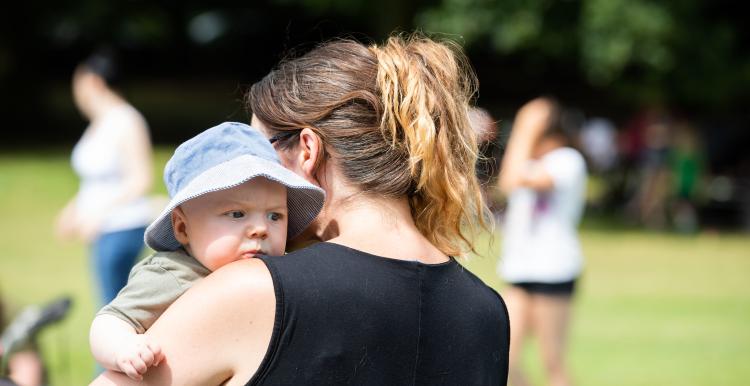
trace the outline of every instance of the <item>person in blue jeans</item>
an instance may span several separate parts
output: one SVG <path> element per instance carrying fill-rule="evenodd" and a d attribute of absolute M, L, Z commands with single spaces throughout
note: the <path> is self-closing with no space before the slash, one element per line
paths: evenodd
<path fill-rule="evenodd" d="M 102 304 L 106 304 L 114 298 L 127 282 L 129 272 L 135 261 L 144 247 L 143 242 L 145 227 L 141 226 L 136 228 L 104 233 L 100 234 L 91 245 L 91 253 L 94 258 L 92 262 L 93 268 L 100 290 L 100 296 Z"/>
<path fill-rule="evenodd" d="M 79 190 L 61 211 L 57 219 L 56 230 L 61 239 L 76 238 L 90 243 L 93 269 L 99 291 L 101 304 L 108 304 L 126 283 L 130 270 L 144 246 L 143 236 L 152 216 L 151 205 L 147 197 L 152 185 L 152 152 L 147 124 L 143 116 L 111 87 L 117 79 L 117 69 L 110 53 L 98 52 L 90 57 L 76 68 L 73 78 L 73 95 L 76 106 L 84 117 L 90 122 L 72 152 L 72 166 L 80 180 Z"/>

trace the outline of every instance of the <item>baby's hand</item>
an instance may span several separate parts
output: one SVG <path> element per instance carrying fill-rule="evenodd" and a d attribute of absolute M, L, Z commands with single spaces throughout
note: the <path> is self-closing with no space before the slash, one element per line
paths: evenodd
<path fill-rule="evenodd" d="M 139 334 L 135 340 L 129 345 L 121 349 L 118 354 L 116 359 L 116 363 L 120 371 L 124 373 L 133 380 L 141 381 L 148 368 L 152 366 L 157 366 L 164 358 L 161 348 L 156 344 L 152 342 L 148 342 L 145 335 Z"/>

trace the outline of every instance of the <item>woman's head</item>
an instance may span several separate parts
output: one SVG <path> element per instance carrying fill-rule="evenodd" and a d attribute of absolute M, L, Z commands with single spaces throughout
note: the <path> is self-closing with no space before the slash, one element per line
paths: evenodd
<path fill-rule="evenodd" d="M 262 122 L 269 136 L 279 138 L 275 146 L 281 153 L 292 152 L 299 142 L 298 132 L 303 128 L 311 129 L 321 140 L 320 159 L 338 169 L 345 184 L 361 194 L 408 199 L 416 226 L 433 244 L 446 254 L 461 255 L 472 245 L 467 234 L 483 223 L 484 207 L 474 169 L 477 156 L 476 140 L 467 116 L 470 101 L 476 88 L 476 79 L 461 51 L 453 44 L 441 43 L 422 37 L 392 37 L 382 46 L 367 46 L 351 40 L 339 40 L 324 44 L 301 57 L 284 62 L 250 89 L 247 100 L 254 117 Z"/>
<path fill-rule="evenodd" d="M 555 98 L 551 97 L 543 97 L 542 100 L 548 105 L 548 115 L 545 125 L 546 127 L 537 140 L 533 150 L 533 157 L 538 158 L 551 151 L 560 147 L 572 145 L 572 141 L 568 132 L 572 124 L 570 115 L 566 116 L 566 112 Z"/>
<path fill-rule="evenodd" d="M 120 80 L 120 69 L 117 62 L 115 51 L 109 48 L 103 48 L 98 50 L 89 56 L 82 62 L 78 66 L 77 70 L 83 72 L 91 73 L 101 78 L 108 86 L 116 86 Z"/>
<path fill-rule="evenodd" d="M 101 50 L 91 55 L 76 67 L 73 77 L 73 94 L 74 100 L 79 109 L 85 115 L 90 118 L 95 114 L 96 104 L 102 100 L 102 93 L 112 93 L 112 86 L 119 81 L 119 71 L 114 58 L 114 54 L 108 50 Z"/>

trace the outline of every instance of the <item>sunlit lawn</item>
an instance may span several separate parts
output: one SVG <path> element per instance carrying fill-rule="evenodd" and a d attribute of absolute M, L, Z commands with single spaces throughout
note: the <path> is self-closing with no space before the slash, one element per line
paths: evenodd
<path fill-rule="evenodd" d="M 619 229 L 588 221 L 581 235 L 588 262 L 576 303 L 569 361 L 578 385 L 746 385 L 750 376 L 750 238 L 746 235 L 703 234 L 692 237 Z M 43 333 L 40 343 L 49 368 L 52 385 L 79 385 L 88 383 L 95 369 L 86 344 L 88 325 L 94 312 L 93 289 L 86 248 L 81 244 L 57 242 L 52 233 L 52 222 L 57 211 L 75 191 L 77 182 L 69 166 L 67 148 L 43 152 L 3 152 L 0 156 L 0 290 L 12 312 L 26 305 L 44 303 L 65 293 L 74 297 L 75 307 L 65 321 Z M 499 240 L 488 249 L 487 257 L 475 257 L 466 265 L 502 293 L 502 286 L 494 272 Z M 532 346 L 525 359 L 539 385 L 543 378 Z M 160 170 L 170 152 L 162 148 L 157 154 L 156 191 L 163 192 Z"/>

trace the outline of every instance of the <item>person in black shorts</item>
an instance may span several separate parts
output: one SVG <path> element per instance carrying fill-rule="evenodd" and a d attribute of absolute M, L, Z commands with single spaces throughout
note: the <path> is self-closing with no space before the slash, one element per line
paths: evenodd
<path fill-rule="evenodd" d="M 514 386 L 528 385 L 520 365 L 521 351 L 527 335 L 534 334 L 537 338 L 550 385 L 565 386 L 572 384 L 564 363 L 571 302 L 576 280 L 582 272 L 583 259 L 576 230 L 583 210 L 587 174 L 584 159 L 578 151 L 570 147 L 560 120 L 560 107 L 551 99 L 539 98 L 526 103 L 517 114 L 503 160 L 499 180 L 499 188 L 507 197 L 507 208 L 504 218 L 503 249 L 498 271 L 504 281 L 511 284 L 504 294 L 508 302 L 512 331 L 510 358 L 510 383 Z"/>

